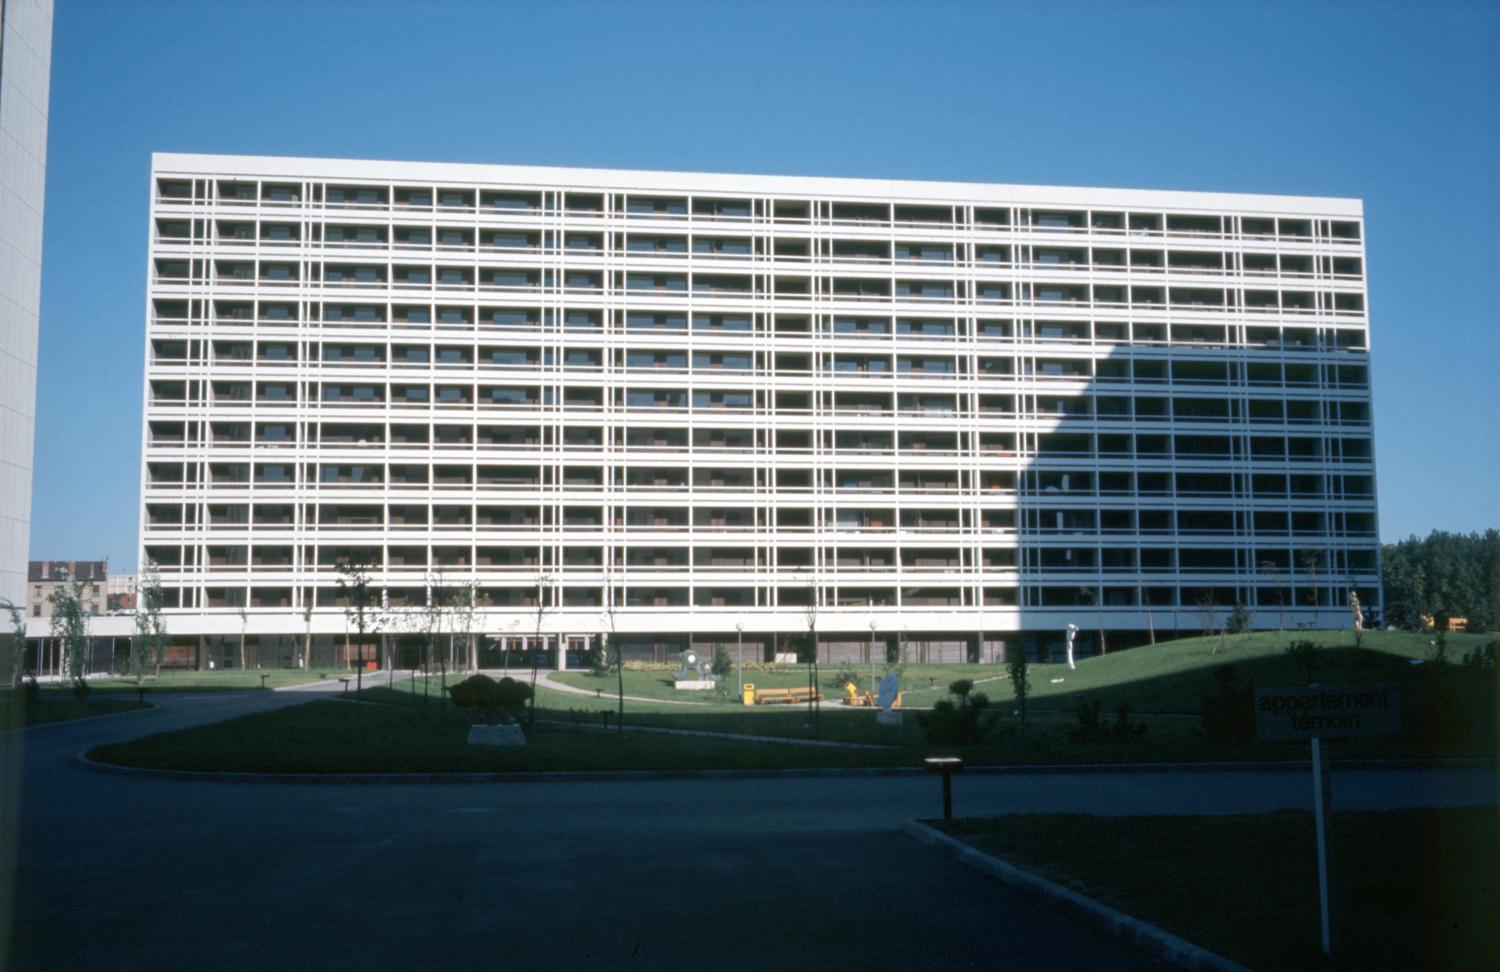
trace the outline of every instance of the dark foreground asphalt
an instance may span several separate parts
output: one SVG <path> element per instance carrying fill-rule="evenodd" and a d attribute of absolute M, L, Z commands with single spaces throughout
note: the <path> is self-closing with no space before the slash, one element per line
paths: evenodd
<path fill-rule="evenodd" d="M 902 968 L 1127 969 L 1160 967 L 1154 960 L 898 833 L 901 820 L 939 812 L 937 780 L 919 777 L 406 785 L 280 785 L 178 781 L 99 774 L 71 762 L 88 745 L 302 700 L 305 692 L 165 700 L 158 710 L 6 736 L 7 800 L 20 793 L 19 824 L 10 813 L 4 838 L 15 856 L 11 969 L 342 968 Z M 957 812 L 1225 812 L 1309 805 L 1305 772 L 962 776 L 955 783 Z M 1496 801 L 1493 773 L 1475 771 L 1340 772 L 1335 799 L 1347 808 Z"/>

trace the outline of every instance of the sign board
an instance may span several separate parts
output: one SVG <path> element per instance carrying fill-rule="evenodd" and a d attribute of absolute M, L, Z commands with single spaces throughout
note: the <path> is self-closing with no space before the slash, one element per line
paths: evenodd
<path fill-rule="evenodd" d="M 1398 735 L 1401 730 L 1399 689 L 1395 686 L 1366 684 L 1268 688 L 1255 690 L 1255 715 L 1256 737 L 1263 740 L 1366 737 Z"/>

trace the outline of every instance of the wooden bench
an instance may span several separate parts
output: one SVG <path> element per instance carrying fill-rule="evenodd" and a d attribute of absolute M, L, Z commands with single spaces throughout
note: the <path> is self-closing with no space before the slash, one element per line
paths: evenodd
<path fill-rule="evenodd" d="M 744 704 L 787 704 L 804 703 L 815 700 L 821 701 L 823 697 L 821 693 L 809 688 L 769 689 L 757 689 L 753 683 L 745 683 Z"/>

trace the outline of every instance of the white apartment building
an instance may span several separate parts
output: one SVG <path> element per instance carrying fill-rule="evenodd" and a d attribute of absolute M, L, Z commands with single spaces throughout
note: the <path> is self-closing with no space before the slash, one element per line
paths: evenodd
<path fill-rule="evenodd" d="M 682 646 L 746 643 L 768 653 L 815 624 L 825 662 L 902 649 L 911 660 L 996 660 L 1007 647 L 1046 654 L 1073 622 L 1084 651 L 1142 643 L 1148 634 L 1219 628 L 1236 602 L 1253 610 L 1255 626 L 1348 624 L 1351 590 L 1369 612 L 1380 604 L 1362 209 L 1357 199 L 450 164 L 159 154 L 153 157 L 141 518 L 142 557 L 158 565 L 182 664 L 229 663 L 243 633 L 266 665 L 284 663 L 310 631 L 316 658 L 336 658 L 347 630 L 337 565 L 363 563 L 384 607 L 383 640 L 357 656 L 396 662 L 425 605 L 471 589 L 487 651 L 535 632 L 574 649 L 613 628 L 630 657 L 665 658 Z"/>
<path fill-rule="evenodd" d="M 0 0 L 0 598 L 19 606 L 26 605 L 32 469 L 35 420 L 37 359 L 53 0 Z"/>

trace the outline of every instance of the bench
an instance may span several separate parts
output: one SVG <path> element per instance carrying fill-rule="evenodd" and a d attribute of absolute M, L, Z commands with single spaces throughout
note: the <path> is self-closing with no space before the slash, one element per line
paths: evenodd
<path fill-rule="evenodd" d="M 753 683 L 745 683 L 743 704 L 790 704 L 810 702 L 815 700 L 821 701 L 823 697 L 821 693 L 809 688 L 767 689 L 757 689 Z"/>

